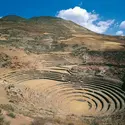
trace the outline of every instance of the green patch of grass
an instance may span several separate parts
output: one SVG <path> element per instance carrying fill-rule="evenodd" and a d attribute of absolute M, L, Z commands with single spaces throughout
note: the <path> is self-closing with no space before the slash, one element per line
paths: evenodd
<path fill-rule="evenodd" d="M 8 113 L 7 115 L 12 118 L 16 118 L 16 115 L 12 112 Z"/>

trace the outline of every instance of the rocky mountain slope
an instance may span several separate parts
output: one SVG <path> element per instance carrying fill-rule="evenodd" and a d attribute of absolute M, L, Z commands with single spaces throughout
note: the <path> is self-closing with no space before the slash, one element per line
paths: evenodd
<path fill-rule="evenodd" d="M 118 50 L 116 49 L 124 50 L 125 38 L 123 37 L 116 37 L 101 35 L 97 34 L 86 29 L 70 21 L 67 21 L 60 18 L 52 17 L 34 17 L 29 19 L 25 19 L 21 17 L 12 15 L 13 16 L 6 16 L 0 19 L 0 44 L 5 44 L 21 48 L 28 51 L 42 53 L 40 52 L 51 51 L 61 51 L 65 50 L 67 51 L 71 51 L 74 46 L 79 46 L 83 45 L 92 50 Z"/>

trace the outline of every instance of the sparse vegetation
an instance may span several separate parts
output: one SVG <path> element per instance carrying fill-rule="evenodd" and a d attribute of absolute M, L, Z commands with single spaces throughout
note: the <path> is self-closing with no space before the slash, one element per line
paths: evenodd
<path fill-rule="evenodd" d="M 47 125 L 45 124 L 49 125 L 47 124 L 56 125 L 78 125 L 73 123 L 69 120 L 67 121 L 68 120 L 64 121 L 59 118 L 44 118 L 46 119 L 42 118 L 35 118 L 33 122 L 32 121 L 31 125 Z M 81 125 L 81 124 L 80 123 L 80 125 Z"/>
<path fill-rule="evenodd" d="M 16 118 L 16 115 L 12 112 L 10 112 L 6 114 L 8 115 L 8 116 L 12 118 Z"/>
<path fill-rule="evenodd" d="M 30 124 L 33 125 L 44 125 L 46 121 L 45 119 L 41 118 L 37 118 Z"/>
<path fill-rule="evenodd" d="M 2 113 L 2 110 L 0 108 L 0 125 L 10 125 L 10 123 L 11 122 L 7 121 L 6 120 Z"/>
<path fill-rule="evenodd" d="M 6 111 L 10 111 L 14 112 L 14 109 L 12 105 L 10 104 L 0 104 L 0 108 Z"/>
<path fill-rule="evenodd" d="M 0 66 L 1 68 L 6 67 L 10 65 L 11 65 L 11 56 L 10 58 L 7 54 L 3 53 L 0 53 Z"/>
<path fill-rule="evenodd" d="M 92 125 L 100 125 L 94 120 L 89 124 Z"/>
<path fill-rule="evenodd" d="M 68 123 L 68 125 L 75 125 L 72 123 Z"/>

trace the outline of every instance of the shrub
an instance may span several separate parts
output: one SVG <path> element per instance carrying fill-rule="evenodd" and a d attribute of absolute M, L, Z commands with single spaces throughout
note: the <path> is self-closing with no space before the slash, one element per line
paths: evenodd
<path fill-rule="evenodd" d="M 68 125 L 75 125 L 72 123 L 68 123 Z"/>
<path fill-rule="evenodd" d="M 2 125 L 4 121 L 4 118 L 1 114 L 0 116 L 0 125 Z"/>
<path fill-rule="evenodd" d="M 10 122 L 5 120 L 5 119 L 2 113 L 1 108 L 0 110 L 0 125 L 10 125 Z"/>
<path fill-rule="evenodd" d="M 100 125 L 95 121 L 96 120 L 92 121 L 90 125 Z"/>
<path fill-rule="evenodd" d="M 44 125 L 45 124 L 45 120 L 42 118 L 37 118 L 30 124 L 33 125 Z"/>
<path fill-rule="evenodd" d="M 4 121 L 4 125 L 10 125 L 10 121 Z"/>
<path fill-rule="evenodd" d="M 16 118 L 16 115 L 13 113 L 11 112 L 7 114 L 8 116 L 12 118 Z"/>
<path fill-rule="evenodd" d="M 11 111 L 14 112 L 14 109 L 12 105 L 10 104 L 2 104 L 1 103 L 0 108 L 7 111 Z"/>

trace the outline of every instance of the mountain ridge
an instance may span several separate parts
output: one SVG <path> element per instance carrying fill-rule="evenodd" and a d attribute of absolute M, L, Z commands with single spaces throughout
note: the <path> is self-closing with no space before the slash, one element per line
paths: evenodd
<path fill-rule="evenodd" d="M 103 51 L 108 50 L 125 50 L 125 37 L 116 36 L 112 36 L 101 34 L 96 33 L 89 30 L 71 21 L 65 20 L 57 17 L 45 16 L 34 17 L 27 19 L 24 18 L 19 16 L 13 15 L 7 15 L 9 16 L 5 16 L 0 19 L 0 27 L 1 41 L 0 43 L 23 48 L 25 49 L 28 48 L 28 50 L 32 48 L 36 47 L 35 51 L 39 50 L 39 49 L 43 51 L 46 50 L 53 51 L 58 50 L 58 51 L 62 50 L 67 51 L 72 51 L 74 46 L 76 45 L 80 47 L 80 46 L 84 46 L 88 48 L 90 50 L 99 50 Z M 44 48 L 42 50 L 41 46 L 42 47 Z M 5 42 L 5 40 L 7 41 L 9 42 Z"/>
<path fill-rule="evenodd" d="M 2 16 L 4 17 L 0 18 L 0 21 L 6 21 L 19 22 L 23 22 L 32 23 L 30 22 L 35 23 L 40 23 L 40 21 L 62 21 L 71 23 L 77 26 L 85 29 L 86 30 L 91 31 L 89 32 L 94 33 L 100 35 L 108 36 L 113 36 L 106 34 L 102 34 L 94 32 L 78 24 L 70 20 L 66 20 L 62 18 L 53 16 L 35 16 L 27 18 L 21 16 L 15 15 L 5 15 L 7 16 Z M 124 39 L 124 36 L 116 36 L 118 35 L 114 36 L 116 35 L 112 35 L 115 37 L 123 37 Z"/>

